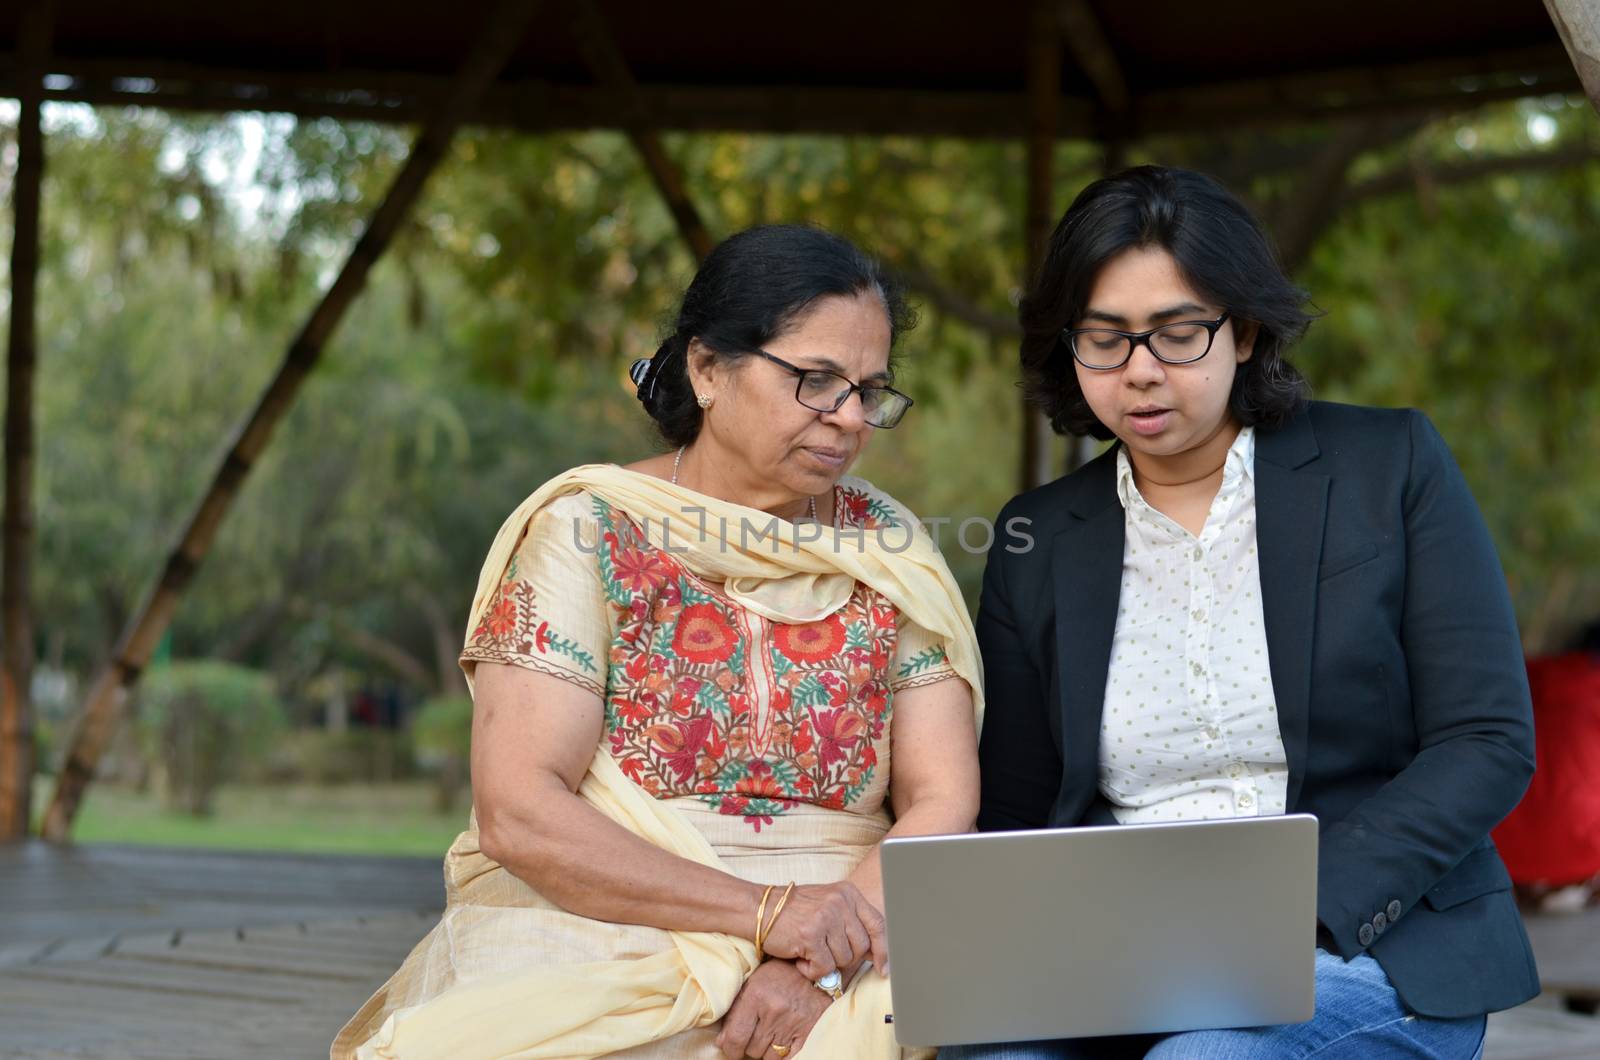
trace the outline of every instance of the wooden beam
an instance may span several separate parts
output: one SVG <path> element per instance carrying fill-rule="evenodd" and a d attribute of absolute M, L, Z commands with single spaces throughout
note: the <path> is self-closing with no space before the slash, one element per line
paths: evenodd
<path fill-rule="evenodd" d="M 42 81 L 48 55 L 54 4 L 45 0 L 31 4 L 23 11 L 20 40 L 24 72 L 18 120 L 18 158 L 13 191 L 14 223 L 10 265 L 10 306 L 6 384 L 3 540 L 0 561 L 0 610 L 3 614 L 3 668 L 0 672 L 0 842 L 26 839 L 31 827 L 31 790 L 35 764 L 31 688 L 35 650 L 32 608 L 32 561 L 35 537 L 33 502 L 35 369 L 37 353 L 36 321 L 42 179 L 45 162 L 42 126 Z"/>
<path fill-rule="evenodd" d="M 253 467 L 369 275 L 420 194 L 427 179 L 446 156 L 453 137 L 510 58 L 536 8 L 538 0 L 503 0 L 491 17 L 434 118 L 421 129 L 406 162 L 352 250 L 334 283 L 310 314 L 255 408 L 240 426 L 205 495 L 197 505 L 153 590 L 125 629 L 108 664 L 94 682 L 75 730 L 42 828 L 46 838 L 65 842 L 84 794 L 119 721 L 126 697 L 171 621 L 182 596 L 207 553 L 244 478 Z"/>
<path fill-rule="evenodd" d="M 1132 96 L 1122 66 L 1098 16 L 1088 0 L 1061 0 L 1057 14 L 1062 36 L 1076 63 L 1095 87 L 1099 100 L 1110 117 L 1122 116 L 1130 109 Z"/>
<path fill-rule="evenodd" d="M 905 90 L 856 87 L 637 85 L 631 97 L 602 86 L 564 84 L 531 79 L 492 87 L 475 111 L 470 123 L 540 132 L 622 127 L 629 108 L 642 109 L 644 123 L 654 130 L 870 135 L 948 136 L 977 139 L 1023 139 L 1028 133 L 1028 93 L 1004 88 L 986 91 Z M 1311 122 L 1364 113 L 1388 115 L 1466 110 L 1496 100 L 1583 90 L 1565 50 L 1555 45 L 1377 68 L 1353 68 L 1134 94 L 1124 124 L 1130 137 Z M 448 79 L 368 71 L 299 75 L 127 59 L 57 59 L 51 70 L 75 80 L 47 90 L 47 99 L 216 112 L 254 110 L 397 123 L 421 121 L 443 91 Z M 1094 99 L 1062 97 L 1059 136 L 1092 140 L 1100 135 L 1103 109 Z M 0 96 L 17 94 L 16 61 L 0 54 Z"/>
<path fill-rule="evenodd" d="M 1420 182 L 1435 187 L 1479 181 L 1490 176 L 1512 173 L 1546 172 L 1592 164 L 1600 162 L 1600 149 L 1582 142 L 1550 150 L 1531 150 L 1522 154 L 1481 157 L 1453 163 L 1427 165 L 1419 170 L 1418 165 L 1405 165 L 1352 183 L 1345 188 L 1338 202 L 1339 210 L 1372 198 L 1416 191 Z"/>
<path fill-rule="evenodd" d="M 1032 285 L 1043 261 L 1050 233 L 1056 221 L 1053 192 L 1054 153 L 1059 133 L 1062 60 L 1062 46 L 1053 0 L 1034 0 L 1028 46 L 1029 127 L 1027 141 L 1027 178 L 1024 231 L 1025 283 Z M 1023 490 L 1049 482 L 1054 476 L 1052 431 L 1044 415 L 1024 399 L 1022 410 L 1022 439 L 1019 481 Z"/>
<path fill-rule="evenodd" d="M 1600 4 L 1592 0 L 1545 0 L 1545 5 L 1557 29 L 1592 106 L 1600 112 Z"/>
<path fill-rule="evenodd" d="M 571 7 L 571 26 L 581 55 L 598 82 L 620 98 L 620 123 L 639 155 L 696 259 L 702 262 L 711 252 L 715 243 L 688 194 L 679 168 L 667 153 L 641 99 L 638 86 L 602 15 L 593 0 L 574 0 Z"/>

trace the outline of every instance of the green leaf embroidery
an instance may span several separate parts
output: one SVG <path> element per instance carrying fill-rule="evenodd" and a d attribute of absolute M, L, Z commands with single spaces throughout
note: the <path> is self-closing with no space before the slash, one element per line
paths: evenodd
<path fill-rule="evenodd" d="M 896 675 L 900 678 L 907 678 L 932 669 L 946 661 L 946 654 L 943 647 L 937 645 L 924 650 L 902 664 Z"/>

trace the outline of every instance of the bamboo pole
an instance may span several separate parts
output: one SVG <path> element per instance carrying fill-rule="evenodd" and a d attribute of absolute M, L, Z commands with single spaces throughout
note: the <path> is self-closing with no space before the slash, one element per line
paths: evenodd
<path fill-rule="evenodd" d="M 1043 261 L 1046 245 L 1055 220 L 1052 191 L 1054 152 L 1058 133 L 1061 91 L 1062 47 L 1056 4 L 1050 0 L 1035 0 L 1031 16 L 1028 61 L 1029 129 L 1027 141 L 1027 180 L 1024 230 L 1025 256 L 1025 282 L 1031 285 Z M 1024 400 L 1022 411 L 1022 440 L 1019 482 L 1023 490 L 1047 483 L 1054 477 L 1054 452 L 1049 424 L 1043 415 Z"/>
<path fill-rule="evenodd" d="M 1600 4 L 1593 0 L 1545 0 L 1545 5 L 1559 33 L 1592 106 L 1600 112 Z"/>
<path fill-rule="evenodd" d="M 580 54 L 601 86 L 615 93 L 622 101 L 620 121 L 696 259 L 703 261 L 715 246 L 714 241 L 688 194 L 679 168 L 667 153 L 656 130 L 648 119 L 639 89 L 594 0 L 576 0 L 572 7 L 570 22 Z"/>
<path fill-rule="evenodd" d="M 112 658 L 92 686 L 74 733 L 42 829 L 47 840 L 66 841 L 82 798 L 120 719 L 127 695 L 171 621 L 186 588 L 205 557 L 244 478 L 260 456 L 331 337 L 434 170 L 444 158 L 455 133 L 511 57 L 537 4 L 537 0 L 505 0 L 494 12 L 439 110 L 420 132 L 405 163 L 347 259 L 337 279 L 311 313 L 255 408 L 240 427 L 210 486 L 192 514 L 155 587 L 122 634 Z"/>
<path fill-rule="evenodd" d="M 34 381 L 37 351 L 36 319 L 44 145 L 41 122 L 43 73 L 47 59 L 53 6 L 47 1 L 31 5 L 24 13 L 19 44 L 24 67 L 18 124 L 18 158 L 13 195 L 15 218 L 10 268 L 11 299 L 8 344 L 5 427 L 5 491 L 0 572 L 0 610 L 3 614 L 3 670 L 0 674 L 0 842 L 25 839 L 31 827 L 31 787 L 35 765 L 31 689 L 34 655 L 32 603 L 32 560 L 35 532 L 33 515 L 34 417 Z"/>

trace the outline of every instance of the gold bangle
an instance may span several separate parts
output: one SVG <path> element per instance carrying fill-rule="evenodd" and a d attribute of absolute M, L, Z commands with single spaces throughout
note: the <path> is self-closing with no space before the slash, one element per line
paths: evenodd
<path fill-rule="evenodd" d="M 763 934 L 763 938 L 769 935 L 778 918 L 785 906 L 796 885 L 792 880 L 787 886 L 776 905 L 771 917 L 767 922 Z"/>
<path fill-rule="evenodd" d="M 766 935 L 766 931 L 763 926 L 766 906 L 772 892 L 776 885 L 767 885 L 758 907 L 754 939 L 758 964 L 764 960 L 764 943 Z"/>

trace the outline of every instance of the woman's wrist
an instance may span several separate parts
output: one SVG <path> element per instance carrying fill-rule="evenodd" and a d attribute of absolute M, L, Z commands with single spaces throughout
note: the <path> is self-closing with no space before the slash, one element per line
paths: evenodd
<path fill-rule="evenodd" d="M 765 886 L 729 876 L 730 886 L 727 897 L 722 903 L 717 930 L 722 933 L 755 942 L 757 933 L 757 918 L 763 895 L 769 889 Z M 769 916 L 771 901 L 769 897 L 767 912 Z"/>

